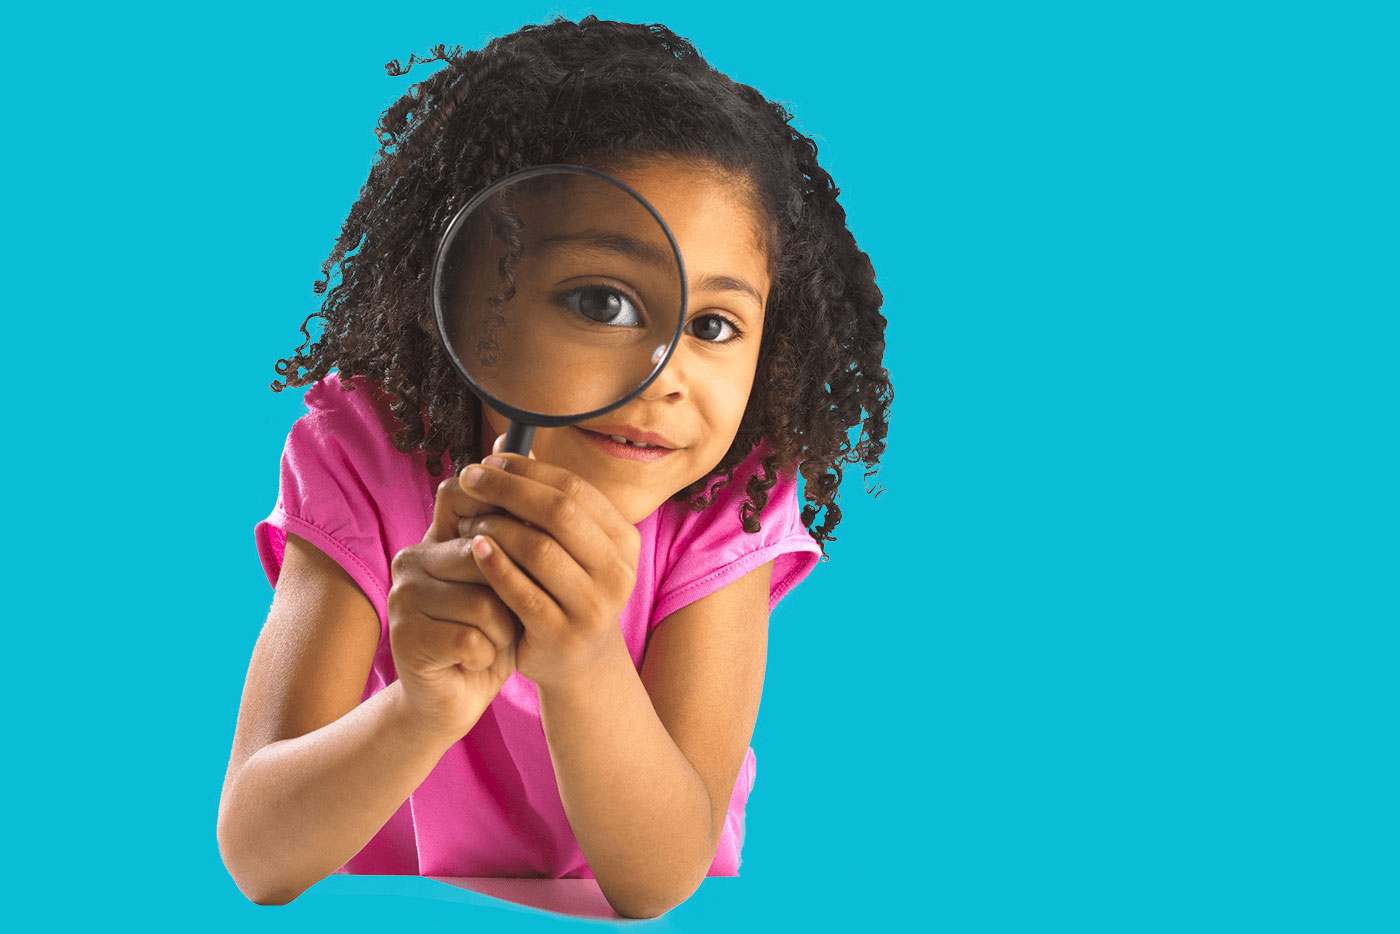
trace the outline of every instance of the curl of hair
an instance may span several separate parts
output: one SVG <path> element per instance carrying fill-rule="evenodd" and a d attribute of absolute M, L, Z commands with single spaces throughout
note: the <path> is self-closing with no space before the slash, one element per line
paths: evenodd
<path fill-rule="evenodd" d="M 376 129 L 380 149 L 313 288 L 323 305 L 302 324 L 303 344 L 277 363 L 273 391 L 312 384 L 337 368 L 346 381 L 359 374 L 385 394 L 399 427 L 391 440 L 403 452 L 423 451 L 435 476 L 446 453 L 457 470 L 476 458 L 480 443 L 479 409 L 440 346 L 428 298 L 433 254 L 441 233 L 466 200 L 496 179 L 530 165 L 571 162 L 606 169 L 662 156 L 707 164 L 745 185 L 770 225 L 770 288 L 754 386 L 735 440 L 716 468 L 672 498 L 699 512 L 733 479 L 734 470 L 762 442 L 761 468 L 748 481 L 739 514 L 746 532 L 759 531 L 759 516 L 780 474 L 794 467 L 805 479 L 802 521 L 824 550 L 842 516 L 837 499 L 845 465 L 862 461 L 868 481 L 885 450 L 892 390 L 883 362 L 885 321 L 872 265 L 849 231 L 834 182 L 818 162 L 815 143 L 793 127 L 787 109 L 714 70 L 687 41 L 662 26 L 600 21 L 590 16 L 576 23 L 560 19 L 495 39 L 479 52 L 438 45 L 427 55 L 385 65 L 389 76 L 405 75 L 417 64 L 445 62 L 383 113 Z M 307 327 L 314 317 L 323 322 L 314 342 Z M 853 445 L 849 429 L 862 427 Z"/>

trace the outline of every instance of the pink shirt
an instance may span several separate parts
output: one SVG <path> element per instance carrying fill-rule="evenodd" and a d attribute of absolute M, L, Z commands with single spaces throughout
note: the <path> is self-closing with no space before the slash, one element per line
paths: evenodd
<path fill-rule="evenodd" d="M 409 799 L 341 872 L 437 876 L 592 877 L 562 806 L 540 718 L 536 684 L 515 672 L 471 731 L 448 751 Z M 338 562 L 367 595 L 381 620 L 380 641 L 362 699 L 367 699 L 396 678 L 388 636 L 386 605 L 392 557 L 402 548 L 420 542 L 431 521 L 437 479 L 427 473 L 424 454 L 403 455 L 389 441 L 396 424 L 382 399 L 361 377 L 355 377 L 356 392 L 343 392 L 334 373 L 308 389 L 304 397 L 308 410 L 292 427 L 283 453 L 279 496 L 274 510 L 254 531 L 267 578 L 276 586 L 288 531 L 306 539 Z M 669 500 L 638 525 L 642 544 L 635 588 L 618 621 L 634 663 L 640 671 L 650 632 L 676 610 L 717 590 L 757 566 L 774 561 L 769 609 L 813 568 L 821 552 L 800 521 L 795 476 L 783 476 L 773 488 L 757 534 L 744 533 L 738 515 L 746 480 L 758 464 L 751 456 L 712 506 L 697 515 Z M 745 805 L 755 777 L 755 756 L 750 747 L 738 775 L 710 876 L 737 876 L 744 835 Z"/>

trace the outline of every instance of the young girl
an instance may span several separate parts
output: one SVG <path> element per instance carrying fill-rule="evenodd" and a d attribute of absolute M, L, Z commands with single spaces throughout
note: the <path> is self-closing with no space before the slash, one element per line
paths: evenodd
<path fill-rule="evenodd" d="M 789 127 L 786 110 L 712 69 L 687 42 L 661 27 L 586 20 L 525 28 L 474 53 L 438 47 L 428 60 L 448 63 L 384 113 L 377 131 L 383 147 L 323 269 L 323 335 L 278 364 L 274 387 L 311 386 L 285 446 L 277 506 L 255 533 L 276 596 L 250 663 L 220 807 L 218 837 L 225 863 L 240 889 L 257 903 L 284 903 L 333 871 L 458 876 L 593 877 L 620 915 L 652 918 L 682 902 L 707 875 L 737 875 L 755 759 L 749 747 L 763 678 L 769 611 L 811 569 L 841 517 L 835 499 L 845 463 L 876 465 L 884 450 L 891 390 L 882 362 L 884 321 L 870 263 L 854 242 L 812 141 Z M 579 426 L 537 430 L 531 458 L 491 453 L 507 422 L 468 391 L 439 346 L 427 294 L 435 244 L 456 210 L 491 181 L 530 165 L 585 164 L 611 173 L 647 197 L 674 230 L 692 289 L 681 343 L 655 383 L 621 408 Z M 808 502 L 798 514 L 797 472 Z"/>

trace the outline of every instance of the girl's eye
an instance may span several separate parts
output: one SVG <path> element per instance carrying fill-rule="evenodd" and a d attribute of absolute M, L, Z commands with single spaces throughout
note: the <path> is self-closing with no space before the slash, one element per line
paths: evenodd
<path fill-rule="evenodd" d="M 633 301 L 625 294 L 615 288 L 601 285 L 584 287 L 567 293 L 562 298 L 569 309 L 593 322 L 620 327 L 642 327 L 641 315 Z"/>
<path fill-rule="evenodd" d="M 708 342 L 725 343 L 738 337 L 741 333 L 735 324 L 722 316 L 714 314 L 707 314 L 698 317 L 691 323 L 691 331 L 697 337 Z"/>

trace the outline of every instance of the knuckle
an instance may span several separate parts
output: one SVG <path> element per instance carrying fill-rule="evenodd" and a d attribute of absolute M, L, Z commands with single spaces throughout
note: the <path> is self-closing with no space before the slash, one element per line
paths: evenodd
<path fill-rule="evenodd" d="M 572 522 L 577 515 L 578 507 L 576 495 L 565 491 L 554 499 L 551 511 L 553 520 L 558 524 L 566 525 Z"/>
<path fill-rule="evenodd" d="M 537 617 L 542 616 L 546 608 L 546 604 L 542 596 L 536 592 L 532 592 L 523 596 L 521 600 L 521 607 L 525 614 L 531 617 Z"/>
<path fill-rule="evenodd" d="M 553 555 L 555 548 L 555 542 L 549 536 L 541 534 L 531 535 L 525 546 L 528 557 L 532 563 L 547 562 Z"/>
<path fill-rule="evenodd" d="M 484 638 L 478 629 L 473 626 L 453 624 L 456 630 L 453 641 L 456 649 L 465 654 L 479 649 Z"/>
<path fill-rule="evenodd" d="M 391 563 L 391 575 L 396 578 L 408 571 L 418 560 L 417 546 L 408 546 L 398 551 L 394 556 Z"/>
<path fill-rule="evenodd" d="M 420 623 L 418 615 L 410 611 L 405 611 L 400 607 L 389 611 L 389 626 L 391 646 L 401 647 L 413 639 Z"/>
<path fill-rule="evenodd" d="M 400 579 L 393 583 L 386 597 L 386 609 L 391 617 L 404 617 L 407 608 L 411 607 L 414 601 L 414 582 L 408 579 Z"/>
<path fill-rule="evenodd" d="M 473 626 L 461 626 L 463 631 L 456 639 L 457 656 L 466 667 L 476 669 L 487 667 L 494 658 L 494 647 L 482 632 Z"/>

